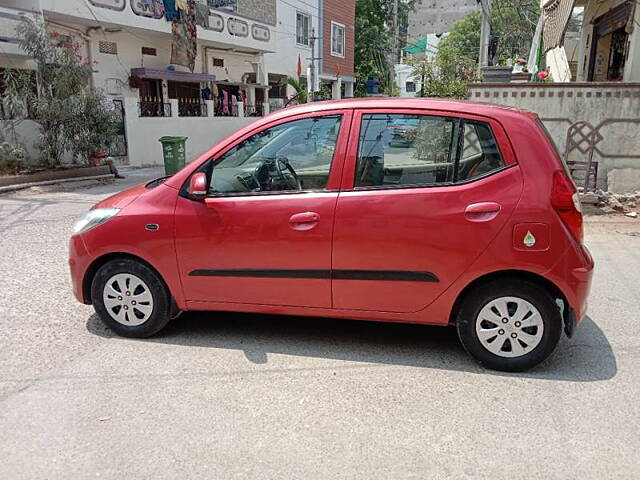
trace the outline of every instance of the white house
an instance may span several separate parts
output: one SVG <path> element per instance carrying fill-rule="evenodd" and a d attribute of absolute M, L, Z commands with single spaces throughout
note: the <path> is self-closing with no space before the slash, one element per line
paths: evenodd
<path fill-rule="evenodd" d="M 306 50 L 298 47 L 295 40 L 295 8 L 286 7 L 277 0 L 200 0 L 198 5 L 197 48 L 193 69 L 172 62 L 172 26 L 162 0 L 0 0 L 0 69 L 30 68 L 30 60 L 17 45 L 15 29 L 21 15 L 42 15 L 48 29 L 81 44 L 81 53 L 90 61 L 95 61 L 92 83 L 110 96 L 123 116 L 122 136 L 113 153 L 122 157 L 122 162 L 137 166 L 162 163 L 162 152 L 158 138 L 167 135 L 187 135 L 187 159 L 191 160 L 217 142 L 240 127 L 269 112 L 269 87 L 277 88 L 281 78 L 269 74 L 267 64 L 281 75 L 294 74 L 297 63 L 296 50 L 305 55 Z M 21 133 L 27 143 L 35 138 L 26 121 Z M 304 0 L 299 7 L 309 9 L 309 0 Z M 310 11 L 310 18 L 318 19 L 318 14 Z"/>
<path fill-rule="evenodd" d="M 401 97 L 416 97 L 422 89 L 422 85 L 421 78 L 413 76 L 414 67 L 407 64 L 394 64 L 395 74 L 395 80 L 398 91 L 398 95 Z"/>
<path fill-rule="evenodd" d="M 317 49 L 318 43 L 313 37 L 318 36 L 321 29 L 321 9 L 320 0 L 278 0 L 277 7 L 278 15 L 277 24 L 273 34 L 274 38 L 274 52 L 265 54 L 265 67 L 268 72 L 269 92 L 270 103 L 272 109 L 281 108 L 295 93 L 292 87 L 286 85 L 287 77 L 298 78 L 298 59 L 300 63 L 300 74 L 303 84 L 307 82 L 307 71 L 313 57 L 312 44 Z"/>

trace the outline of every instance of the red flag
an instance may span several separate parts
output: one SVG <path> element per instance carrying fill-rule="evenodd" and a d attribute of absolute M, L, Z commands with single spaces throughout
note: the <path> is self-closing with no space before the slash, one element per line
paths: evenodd
<path fill-rule="evenodd" d="M 298 56 L 297 71 L 297 75 L 298 77 L 301 76 L 302 70 L 301 59 L 299 54 Z"/>

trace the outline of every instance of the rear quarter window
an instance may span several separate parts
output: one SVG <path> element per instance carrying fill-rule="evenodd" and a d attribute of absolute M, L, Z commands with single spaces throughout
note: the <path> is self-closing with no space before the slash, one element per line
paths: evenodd
<path fill-rule="evenodd" d="M 501 155 L 494 135 L 489 125 L 481 122 L 464 121 L 464 135 L 462 152 L 458 169 L 458 181 L 468 181 L 488 175 L 505 167 L 505 164 Z"/>
<path fill-rule="evenodd" d="M 562 166 L 569 179 L 573 179 L 569 168 L 563 156 L 561 155 L 557 145 L 546 126 L 544 124 L 538 117 L 536 121 L 540 129 L 544 135 L 547 139 L 555 154 L 559 162 Z"/>

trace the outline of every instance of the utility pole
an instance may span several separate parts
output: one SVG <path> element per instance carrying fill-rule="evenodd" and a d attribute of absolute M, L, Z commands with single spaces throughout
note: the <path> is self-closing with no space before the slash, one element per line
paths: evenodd
<path fill-rule="evenodd" d="M 395 69 L 394 65 L 397 63 L 398 59 L 398 0 L 394 0 L 392 7 L 392 43 L 390 65 L 389 76 L 388 80 L 389 90 L 389 96 L 393 95 L 393 87 L 395 83 Z"/>
<path fill-rule="evenodd" d="M 310 42 L 311 52 L 310 65 L 309 70 L 307 90 L 308 90 L 308 97 L 307 101 L 310 102 L 314 101 L 315 93 L 315 39 L 315 29 L 312 27 L 311 32 Z"/>
<path fill-rule="evenodd" d="M 479 0 L 482 11 L 481 20 L 480 41 L 479 64 L 479 73 L 483 67 L 489 66 L 488 49 L 491 30 L 490 22 L 491 0 Z"/>
<path fill-rule="evenodd" d="M 319 69 L 316 68 L 316 62 L 323 59 L 315 56 L 315 45 L 317 40 L 321 40 L 322 37 L 317 37 L 315 34 L 315 29 L 312 27 L 310 40 L 311 56 L 308 60 L 310 60 L 310 64 L 308 68 L 308 81 L 307 90 L 309 95 L 308 97 L 308 101 L 314 101 L 315 92 L 319 90 L 320 79 L 319 78 Z"/>

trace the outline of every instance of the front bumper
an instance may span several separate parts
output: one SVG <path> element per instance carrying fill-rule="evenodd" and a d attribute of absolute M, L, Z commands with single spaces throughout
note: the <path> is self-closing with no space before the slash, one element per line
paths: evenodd
<path fill-rule="evenodd" d="M 73 292 L 76 299 L 80 302 L 86 304 L 90 304 L 90 298 L 85 298 L 84 291 L 84 280 L 87 269 L 90 263 L 89 253 L 84 242 L 81 235 L 73 235 L 70 240 L 69 245 L 69 260 L 68 260 L 70 271 Z"/>

